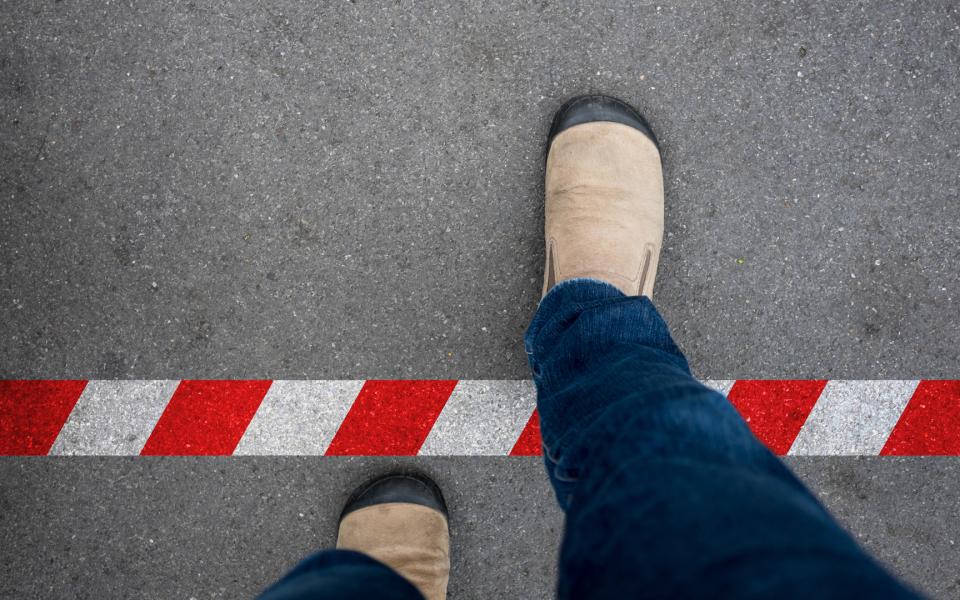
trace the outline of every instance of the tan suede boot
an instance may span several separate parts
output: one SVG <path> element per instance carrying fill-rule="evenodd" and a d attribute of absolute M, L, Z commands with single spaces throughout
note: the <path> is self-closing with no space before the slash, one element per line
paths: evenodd
<path fill-rule="evenodd" d="M 402 474 L 376 478 L 357 489 L 347 503 L 341 516 L 337 547 L 362 552 L 388 565 L 418 588 L 427 600 L 442 600 L 446 598 L 450 566 L 450 548 L 446 505 L 439 489 L 433 481 L 421 475 Z"/>
<path fill-rule="evenodd" d="M 551 128 L 545 180 L 545 223 L 546 263 L 543 294 L 560 281 L 576 278 L 594 278 L 610 283 L 629 296 L 652 295 L 663 235 L 664 206 L 661 161 L 656 139 L 645 120 L 630 106 L 614 98 L 603 96 L 582 96 L 567 102 L 558 112 Z"/>

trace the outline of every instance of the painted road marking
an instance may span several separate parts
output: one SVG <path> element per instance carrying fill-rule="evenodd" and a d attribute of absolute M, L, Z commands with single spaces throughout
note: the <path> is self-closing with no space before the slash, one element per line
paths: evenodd
<path fill-rule="evenodd" d="M 485 380 L 249 381 L 16 381 L 0 381 L 0 455 L 495 455 L 538 455 L 541 451 L 534 387 L 530 381 Z M 825 455 L 960 455 L 960 380 L 825 381 L 821 380 L 710 380 L 704 383 L 726 395 L 755 434 L 777 454 Z"/>
<path fill-rule="evenodd" d="M 44 455 L 48 454 L 57 436 L 87 384 L 81 380 L 0 380 L 0 455 Z"/>
<path fill-rule="evenodd" d="M 364 384 L 362 380 L 321 381 L 282 380 L 274 381 L 235 451 L 239 455 L 323 455 L 330 444 Z"/>
<path fill-rule="evenodd" d="M 704 380 L 703 383 L 707 386 L 718 391 L 726 396 L 729 392 L 736 380 Z"/>
<path fill-rule="evenodd" d="M 823 380 L 737 380 L 728 392 L 727 397 L 748 424 L 755 435 L 759 438 L 774 452 L 779 455 L 786 454 L 795 440 L 827 383 Z"/>
<path fill-rule="evenodd" d="M 352 406 L 327 450 L 326 455 L 416 455 L 420 449 L 458 382 L 454 380 L 368 380 L 364 384 Z"/>
<path fill-rule="evenodd" d="M 920 382 L 915 380 L 889 381 L 829 381 L 788 453 L 799 455 L 875 455 L 879 453 Z"/>
<path fill-rule="evenodd" d="M 453 454 L 486 455 L 508 455 L 516 444 L 536 405 L 536 391 L 531 381 L 461 380 L 457 385 L 419 452 L 423 455 L 449 455 Z"/>
<path fill-rule="evenodd" d="M 183 380 L 178 386 L 141 451 L 141 455 L 229 455 L 233 453 L 264 397 L 272 382 L 261 380 L 221 381 Z"/>
<path fill-rule="evenodd" d="M 140 453 L 178 385 L 179 381 L 155 380 L 93 380 L 87 384 L 50 450 L 51 455 L 134 455 Z"/>
<path fill-rule="evenodd" d="M 960 455 L 960 381 L 934 380 L 926 380 L 919 383 L 913 396 L 901 415 L 894 429 L 881 450 L 881 455 Z"/>

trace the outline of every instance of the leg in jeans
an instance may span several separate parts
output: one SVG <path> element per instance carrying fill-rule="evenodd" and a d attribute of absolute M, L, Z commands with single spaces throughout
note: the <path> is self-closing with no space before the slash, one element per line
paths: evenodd
<path fill-rule="evenodd" d="M 559 598 L 851 598 L 910 598 L 917 597 L 869 558 L 790 471 L 756 439 L 724 396 L 707 388 L 691 376 L 687 363 L 649 297 L 628 297 L 610 284 L 583 279 L 566 281 L 554 287 L 542 301 L 525 340 L 538 391 L 538 404 L 548 474 L 568 521 L 560 558 Z"/>
<path fill-rule="evenodd" d="M 663 231 L 663 190 L 659 148 L 647 122 L 627 104 L 609 97 L 589 96 L 574 99 L 559 110 L 551 130 L 545 181 L 545 238 L 547 243 L 544 296 L 526 336 L 526 347 L 535 379 L 547 471 L 568 521 L 560 559 L 560 599 L 629 598 L 907 598 L 915 596 L 868 557 L 791 472 L 757 440 L 725 397 L 697 382 L 651 301 Z"/>
<path fill-rule="evenodd" d="M 424 600 L 422 596 L 413 585 L 391 568 L 363 553 L 347 550 L 325 550 L 310 556 L 261 595 L 259 600 L 302 600 L 324 598 L 334 600 L 367 600 L 373 598 L 388 600 Z"/>

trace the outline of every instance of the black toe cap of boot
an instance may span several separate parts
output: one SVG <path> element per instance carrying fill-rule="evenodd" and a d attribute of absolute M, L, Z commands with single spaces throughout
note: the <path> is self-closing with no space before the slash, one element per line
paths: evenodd
<path fill-rule="evenodd" d="M 614 122 L 630 126 L 640 131 L 660 147 L 650 125 L 635 109 L 625 102 L 613 97 L 601 95 L 585 95 L 570 99 L 558 110 L 555 116 L 549 133 L 548 144 L 560 133 L 577 125 L 593 122 Z"/>
<path fill-rule="evenodd" d="M 377 477 L 365 483 L 355 490 L 345 505 L 340 517 L 341 520 L 350 513 L 363 508 L 380 504 L 391 503 L 407 503 L 416 504 L 428 507 L 447 515 L 447 508 L 442 494 L 435 482 L 423 475 L 419 474 L 403 473 Z"/>

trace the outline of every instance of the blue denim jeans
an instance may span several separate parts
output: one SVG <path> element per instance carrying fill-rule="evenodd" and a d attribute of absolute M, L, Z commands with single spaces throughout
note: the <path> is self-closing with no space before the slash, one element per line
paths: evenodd
<path fill-rule="evenodd" d="M 682 598 L 914 598 L 919 597 L 885 571 L 859 547 L 806 488 L 752 433 L 725 397 L 697 382 L 651 301 L 644 297 L 627 297 L 612 286 L 595 280 L 571 280 L 554 287 L 543 300 L 526 334 L 526 348 L 536 384 L 547 474 L 567 521 L 560 557 L 558 595 L 562 599 Z M 314 597 L 349 599 L 365 597 L 420 598 L 418 592 L 381 564 L 379 575 L 358 577 L 357 569 L 376 570 L 362 554 L 327 551 L 311 558 L 263 595 L 270 600 Z"/>

